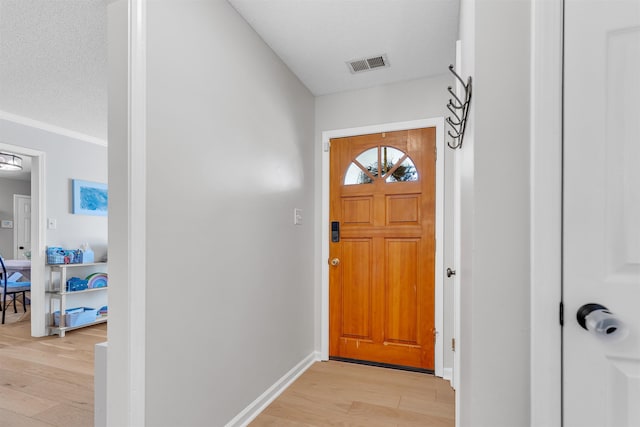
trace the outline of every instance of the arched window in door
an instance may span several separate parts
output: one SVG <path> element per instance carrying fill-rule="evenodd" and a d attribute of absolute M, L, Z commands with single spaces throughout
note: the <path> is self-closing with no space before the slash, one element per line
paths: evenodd
<path fill-rule="evenodd" d="M 365 150 L 358 155 L 350 164 L 345 175 L 344 185 L 370 184 L 377 180 L 383 180 L 388 183 L 401 182 L 418 181 L 419 175 L 414 163 L 407 154 L 397 148 L 386 146 L 380 146 Z"/>

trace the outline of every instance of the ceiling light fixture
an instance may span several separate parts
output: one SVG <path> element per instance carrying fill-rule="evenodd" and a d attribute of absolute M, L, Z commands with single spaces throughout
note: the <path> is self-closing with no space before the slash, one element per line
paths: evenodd
<path fill-rule="evenodd" d="M 8 170 L 13 171 L 22 170 L 22 158 L 13 154 L 5 153 L 0 152 L 0 170 Z"/>

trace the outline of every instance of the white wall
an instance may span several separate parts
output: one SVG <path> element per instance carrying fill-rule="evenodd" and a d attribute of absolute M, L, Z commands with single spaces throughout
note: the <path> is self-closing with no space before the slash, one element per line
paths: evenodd
<path fill-rule="evenodd" d="M 530 18 L 530 1 L 507 2 L 463 0 L 461 6 L 461 30 L 463 74 L 474 76 L 474 92 L 468 128 L 461 154 L 462 237 L 460 275 L 461 285 L 460 388 L 459 399 L 461 412 L 458 419 L 461 426 L 529 426 L 530 363 L 529 282 L 529 194 Z"/>
<path fill-rule="evenodd" d="M 14 221 L 13 198 L 14 194 L 25 195 L 30 195 L 31 191 L 31 186 L 30 181 L 10 179 L 8 178 L 0 178 L 0 219 Z M 0 228 L 0 253 L 4 259 L 14 259 L 14 248 L 13 244 L 14 238 L 14 228 Z"/>
<path fill-rule="evenodd" d="M 447 111 L 446 104 L 448 97 L 447 86 L 453 83 L 451 76 L 445 68 L 442 75 L 359 90 L 320 96 L 316 98 L 316 109 L 315 120 L 317 149 L 320 150 L 321 131 L 405 121 L 444 116 Z M 455 50 L 455 46 L 451 46 L 451 50 Z"/>
<path fill-rule="evenodd" d="M 313 175 L 314 98 L 226 1 L 161 1 L 147 3 L 146 204 L 146 369 L 146 426 L 223 426 L 314 350 L 313 235 L 314 220 Z M 124 163 L 130 160 L 122 114 L 126 112 L 120 79 L 116 92 L 120 109 L 109 110 L 117 123 L 109 129 L 113 152 L 110 159 Z M 109 425 L 125 425 L 115 393 L 130 393 L 125 382 L 115 380 L 109 383 Z M 109 373 L 119 363 L 111 351 L 127 350 L 127 337 L 109 333 Z M 293 208 L 303 208 L 303 226 L 293 226 Z M 117 179 L 117 187 L 126 191 L 126 176 Z M 110 266 L 127 268 L 126 261 L 119 258 Z M 130 201 L 119 199 L 118 216 Z M 122 77 L 121 62 L 113 71 Z M 125 245 L 121 235 L 117 245 Z M 113 164 L 112 174 L 120 173 Z"/>
<path fill-rule="evenodd" d="M 57 219 L 57 229 L 46 231 L 46 246 L 61 246 L 67 248 L 77 248 L 84 242 L 88 242 L 94 250 L 96 259 L 103 257 L 107 249 L 107 217 L 72 215 L 72 179 L 79 179 L 107 183 L 107 148 L 103 146 L 21 124 L 0 118 L 0 142 L 26 148 L 45 152 L 46 210 L 44 221 L 47 217 Z"/>
<path fill-rule="evenodd" d="M 316 98 L 315 128 L 315 163 L 316 173 L 315 202 L 318 209 L 322 202 L 321 186 L 322 132 L 340 129 L 447 116 L 446 106 L 448 99 L 447 87 L 454 84 L 451 74 L 447 73 L 431 78 L 426 78 L 360 90 L 321 96 Z M 445 278 L 444 287 L 444 329 L 443 333 L 444 351 L 444 368 L 451 368 L 454 364 L 449 342 L 453 336 L 453 285 Z M 449 220 L 453 218 L 452 199 L 445 196 L 445 251 L 444 266 L 453 266 L 453 248 L 451 244 L 453 222 Z M 316 283 L 315 294 L 318 302 L 321 297 L 321 268 L 323 264 L 321 257 L 321 244 L 323 237 L 321 231 L 321 224 L 317 221 L 315 237 L 316 241 L 314 257 Z M 453 165 L 451 151 L 448 147 L 443 154 L 445 158 L 445 195 L 452 193 Z M 315 314 L 316 328 L 316 348 L 320 349 L 320 329 L 321 315 L 317 310 Z M 450 46 L 453 51 L 456 46 Z"/>

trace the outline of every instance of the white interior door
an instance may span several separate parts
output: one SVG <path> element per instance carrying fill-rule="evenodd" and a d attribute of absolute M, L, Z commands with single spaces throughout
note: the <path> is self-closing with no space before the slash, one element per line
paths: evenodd
<path fill-rule="evenodd" d="M 27 251 L 31 251 L 31 197 L 23 195 L 14 195 L 14 259 L 26 259 L 25 252 Z"/>
<path fill-rule="evenodd" d="M 563 282 L 565 310 L 564 347 L 564 418 L 566 427 L 623 427 L 640 426 L 640 0 L 565 0 L 565 85 L 564 192 L 564 251 Z M 626 338 L 621 328 L 613 329 L 608 338 L 599 338 L 581 327 L 576 320 L 577 310 L 585 303 L 596 303 L 606 307 L 626 325 Z"/>

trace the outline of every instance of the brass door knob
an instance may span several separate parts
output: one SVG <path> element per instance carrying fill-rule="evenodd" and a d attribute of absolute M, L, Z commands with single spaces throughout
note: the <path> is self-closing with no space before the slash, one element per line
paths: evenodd
<path fill-rule="evenodd" d="M 330 262 L 332 266 L 338 266 L 340 264 L 340 260 L 337 258 L 333 258 Z"/>

